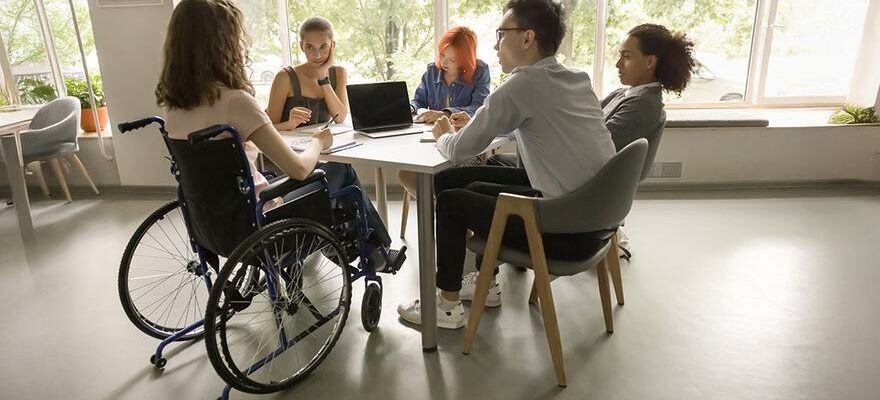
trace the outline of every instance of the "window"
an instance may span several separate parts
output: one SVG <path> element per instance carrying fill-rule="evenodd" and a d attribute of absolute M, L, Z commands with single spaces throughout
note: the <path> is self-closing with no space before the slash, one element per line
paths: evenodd
<path fill-rule="evenodd" d="M 6 50 L 12 77 L 21 104 L 43 104 L 57 97 L 57 90 L 50 65 L 38 15 L 34 0 L 9 0 L 4 2 L 4 7 L 0 8 L 0 31 Z M 8 94 L 3 97 L 13 97 Z"/>
<path fill-rule="evenodd" d="M 756 9 L 756 0 L 609 0 L 608 19 L 606 26 L 606 52 L 603 87 L 606 94 L 622 85 L 618 80 L 615 66 L 619 44 L 625 39 L 628 31 L 638 25 L 647 22 L 661 24 L 672 30 L 685 32 L 695 43 L 694 55 L 698 62 L 698 67 L 688 87 L 680 96 L 667 94 L 665 101 L 673 103 L 713 103 L 729 101 L 742 101 L 745 97 L 749 63 L 749 54 Z"/>
<path fill-rule="evenodd" d="M 291 34 L 290 46 L 294 65 L 304 61 L 304 55 L 299 47 L 298 28 L 304 19 L 317 14 L 329 19 L 334 26 L 337 45 L 335 59 L 336 64 L 346 67 L 349 75 L 349 83 L 401 80 L 406 82 L 411 97 L 415 91 L 427 64 L 434 59 L 433 8 L 431 0 L 333 0 L 318 2 L 288 0 L 288 23 Z"/>
<path fill-rule="evenodd" d="M 283 64 L 281 57 L 281 46 L 279 40 L 279 24 L 277 0 L 238 0 L 237 4 L 241 10 L 246 21 L 246 28 L 250 39 L 249 56 L 251 60 L 248 71 L 250 80 L 254 86 L 256 99 L 262 104 L 267 104 L 272 82 L 276 73 L 282 68 Z"/>
<path fill-rule="evenodd" d="M 448 4 L 449 8 L 449 26 L 464 26 L 474 30 L 478 37 L 478 58 L 489 65 L 494 88 L 501 82 L 501 69 L 496 55 L 495 44 L 495 29 L 499 26 L 507 0 L 493 0 L 489 1 L 475 0 L 450 0 Z M 596 19 L 596 0 L 580 1 L 569 0 L 562 3 L 567 7 L 568 13 L 565 20 L 568 28 L 559 49 L 558 58 L 565 65 L 592 73 L 595 47 Z"/>
<path fill-rule="evenodd" d="M 9 92 L 2 95 L 8 103 L 19 103 L 29 105 L 46 103 L 62 94 L 74 95 L 83 99 L 88 98 L 85 82 L 86 69 L 91 75 L 96 92 L 100 94 L 100 75 L 91 26 L 87 0 L 9 0 L 7 6 L 0 10 L 0 33 L 6 49 L 6 59 L 0 61 L 0 67 L 7 66 L 11 73 L 19 99 L 14 99 Z M 80 36 L 73 27 L 73 15 L 71 3 L 75 12 Z M 78 39 L 82 41 L 86 64 L 84 66 Z M 67 87 L 75 88 L 76 92 L 71 92 Z M 65 86 L 63 79 L 69 83 Z M 98 100 L 103 102 L 103 96 Z"/>
<path fill-rule="evenodd" d="M 867 5 L 865 0 L 814 0 L 809 2 L 778 0 L 776 11 L 768 41 L 769 57 L 763 96 L 768 98 L 779 97 L 844 97 L 847 91 L 859 44 Z"/>
<path fill-rule="evenodd" d="M 463 26 L 473 30 L 477 36 L 477 58 L 488 64 L 493 88 L 501 83 L 501 68 L 494 48 L 496 40 L 495 30 L 499 25 L 506 0 L 449 0 L 448 4 L 449 10 L 449 20 L 448 27 Z M 434 59 L 434 50 L 432 42 L 432 57 L 426 60 L 425 65 Z"/>
<path fill-rule="evenodd" d="M 842 102 L 850 81 L 864 23 L 867 0 L 820 0 L 809 2 L 790 0 L 560 0 L 567 11 L 566 20 L 568 30 L 557 57 L 567 66 L 589 72 L 600 97 L 621 86 L 615 68 L 618 46 L 631 28 L 643 23 L 660 23 L 675 31 L 684 31 L 695 43 L 695 55 L 699 65 L 688 87 L 681 96 L 667 95 L 666 101 L 673 107 L 755 106 L 767 103 L 806 104 L 838 104 Z M 494 29 L 498 26 L 506 0 L 306 0 L 240 0 L 252 39 L 250 76 L 263 103 L 272 79 L 282 65 L 301 63 L 303 59 L 297 35 L 298 26 L 307 17 L 318 14 L 334 22 L 337 44 L 336 63 L 348 68 L 350 83 L 392 80 L 405 80 L 412 95 L 427 64 L 435 58 L 435 27 L 467 26 L 478 34 L 478 58 L 490 65 L 493 87 L 503 80 L 495 49 Z M 448 11 L 435 16 L 434 9 Z M 12 0 L 25 3 L 33 0 Z"/>

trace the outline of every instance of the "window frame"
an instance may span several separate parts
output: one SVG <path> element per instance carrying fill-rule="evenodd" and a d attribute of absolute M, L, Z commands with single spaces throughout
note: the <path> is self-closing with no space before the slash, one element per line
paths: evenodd
<path fill-rule="evenodd" d="M 845 96 L 765 96 L 765 90 L 773 40 L 773 29 L 779 0 L 757 0 L 753 25 L 745 87 L 743 100 L 735 102 L 673 103 L 666 105 L 671 109 L 705 109 L 807 107 L 841 106 L 845 101 Z M 292 64 L 292 54 L 284 49 L 290 49 L 290 22 L 288 18 L 289 12 L 286 0 L 276 0 L 279 18 L 279 41 L 282 49 L 279 55 L 286 67 Z M 605 49 L 608 41 L 606 30 L 608 5 L 610 0 L 596 0 L 597 22 L 595 40 L 595 49 Z M 433 16 L 434 38 L 435 44 L 447 29 L 449 15 L 448 0 L 433 0 Z M 603 51 L 596 50 L 593 56 L 593 68 L 592 81 L 594 89 L 599 96 L 605 95 L 603 85 L 605 55 Z M 60 73 L 60 68 L 54 59 L 52 68 Z M 53 49 L 47 49 L 50 55 L 54 53 L 54 44 L 47 43 L 47 48 L 51 45 Z M 41 5 L 43 0 L 34 0 Z"/>

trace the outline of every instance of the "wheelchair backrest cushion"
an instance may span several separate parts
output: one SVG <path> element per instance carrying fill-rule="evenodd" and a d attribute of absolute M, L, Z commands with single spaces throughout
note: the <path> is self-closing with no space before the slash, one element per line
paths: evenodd
<path fill-rule="evenodd" d="M 252 187 L 247 182 L 251 177 L 250 166 L 244 155 L 242 143 L 232 138 L 217 140 L 210 140 L 192 145 L 187 141 L 166 138 L 166 143 L 178 169 L 177 179 L 184 203 L 188 226 L 197 243 L 216 254 L 226 257 L 249 235 L 257 229 L 256 205 Z"/>

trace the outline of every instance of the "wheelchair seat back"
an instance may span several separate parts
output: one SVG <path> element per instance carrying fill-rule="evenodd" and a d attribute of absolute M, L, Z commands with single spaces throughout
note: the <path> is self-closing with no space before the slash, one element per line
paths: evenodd
<path fill-rule="evenodd" d="M 175 173 L 189 229 L 198 244 L 215 254 L 226 257 L 249 235 L 258 229 L 260 224 L 250 167 L 241 143 L 233 138 L 217 140 L 208 140 L 193 144 L 186 140 L 178 140 L 165 137 L 167 147 L 172 156 L 177 169 Z"/>

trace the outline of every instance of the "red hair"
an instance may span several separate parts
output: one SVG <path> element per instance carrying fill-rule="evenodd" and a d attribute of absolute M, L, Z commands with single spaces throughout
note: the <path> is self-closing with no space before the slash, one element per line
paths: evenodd
<path fill-rule="evenodd" d="M 438 43 L 437 54 L 435 65 L 438 69 L 442 67 L 441 61 L 442 53 L 449 47 L 455 48 L 456 60 L 459 65 L 459 71 L 463 76 L 465 83 L 472 83 L 477 63 L 476 60 L 477 36 L 473 31 L 465 27 L 458 26 L 451 28 L 443 34 Z"/>

